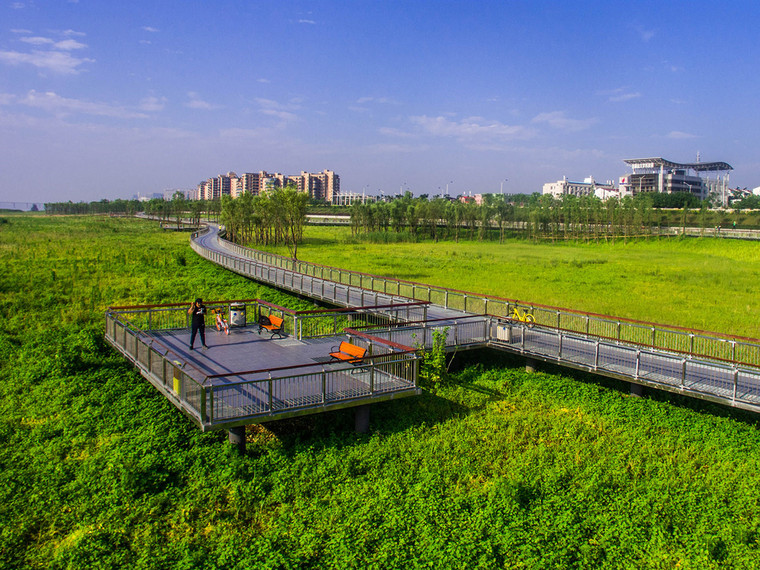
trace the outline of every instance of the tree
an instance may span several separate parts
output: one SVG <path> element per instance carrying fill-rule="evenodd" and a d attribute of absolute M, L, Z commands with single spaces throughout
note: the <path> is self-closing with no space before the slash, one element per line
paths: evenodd
<path fill-rule="evenodd" d="M 186 207 L 186 200 L 184 194 L 180 191 L 176 191 L 172 197 L 171 204 L 171 208 L 174 214 L 176 219 L 177 229 L 180 229 L 181 223 L 182 218 L 185 213 Z"/>
<path fill-rule="evenodd" d="M 298 191 L 295 186 L 290 185 L 282 189 L 277 189 L 272 193 L 271 197 L 277 217 L 278 224 L 282 229 L 283 237 L 293 259 L 297 259 L 298 246 L 302 239 L 308 203 L 308 194 Z"/>

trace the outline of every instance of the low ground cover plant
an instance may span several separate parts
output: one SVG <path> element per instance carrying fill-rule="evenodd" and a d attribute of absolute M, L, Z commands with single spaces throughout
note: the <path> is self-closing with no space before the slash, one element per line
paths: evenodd
<path fill-rule="evenodd" d="M 754 567 L 760 564 L 758 499 L 760 434 L 756 418 L 721 407 L 654 393 L 646 398 L 631 398 L 624 386 L 597 378 L 551 369 L 528 375 L 519 360 L 484 352 L 458 359 L 445 378 L 421 396 L 373 406 L 370 434 L 355 434 L 351 410 L 249 428 L 247 455 L 238 456 L 221 433 L 201 434 L 103 340 L 103 311 L 107 305 L 172 302 L 196 298 L 261 298 L 296 309 L 309 304 L 257 285 L 202 260 L 189 249 L 186 234 L 164 233 L 150 223 L 119 218 L 9 216 L 0 229 L 0 426 L 0 567 L 48 568 L 456 567 L 603 568 L 642 567 L 683 568 Z"/>

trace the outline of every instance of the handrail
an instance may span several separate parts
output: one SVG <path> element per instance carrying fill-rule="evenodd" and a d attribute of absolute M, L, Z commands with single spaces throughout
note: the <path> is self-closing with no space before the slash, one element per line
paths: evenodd
<path fill-rule="evenodd" d="M 200 253 L 207 252 L 212 260 L 217 256 L 249 262 L 290 272 L 294 277 L 317 279 L 376 294 L 418 299 L 419 291 L 432 304 L 467 313 L 475 312 L 488 314 L 497 318 L 507 318 L 511 306 L 523 306 L 539 312 L 543 319 L 537 319 L 537 325 L 557 329 L 564 328 L 572 333 L 594 336 L 603 330 L 593 331 L 588 327 L 617 330 L 616 341 L 668 351 L 684 351 L 683 335 L 689 335 L 687 355 L 712 358 L 718 355 L 721 359 L 760 368 L 760 339 L 688 328 L 582 311 L 464 291 L 371 274 L 288 258 L 280 255 L 244 247 L 219 238 L 221 243 L 230 253 L 215 251 L 193 242 L 194 249 Z M 651 330 L 651 345 L 643 336 L 646 329 Z M 497 314 L 493 309 L 499 309 L 506 314 Z M 402 290 L 410 286 L 412 291 Z M 568 324 L 576 328 L 566 328 Z M 570 323 L 560 322 L 569 319 Z M 682 335 L 675 338 L 670 335 Z"/>
<path fill-rule="evenodd" d="M 400 351 L 398 354 L 408 352 L 415 352 L 414 348 L 372 335 L 361 332 L 359 330 L 351 328 L 345 328 L 344 332 L 351 336 L 356 336 L 368 341 L 385 345 Z M 388 356 L 386 355 L 374 355 L 366 358 L 373 358 L 377 356 Z"/>
<path fill-rule="evenodd" d="M 312 368 L 316 366 L 321 366 L 333 364 L 344 364 L 340 362 L 336 361 L 333 363 L 328 362 L 320 363 L 314 362 L 301 364 L 277 367 L 271 367 L 253 370 L 228 372 L 210 375 L 206 375 L 203 386 L 206 386 L 206 380 L 228 377 L 229 376 L 240 376 L 261 373 L 268 373 L 286 370 L 293 370 L 305 368 Z M 383 354 L 381 355 L 373 355 L 364 357 L 363 360 L 368 360 L 386 358 L 390 355 Z M 410 349 L 403 352 L 392 353 L 393 356 L 401 355 L 407 353 L 413 353 L 415 349 Z M 381 342 L 385 339 L 376 338 L 377 342 Z M 383 344 L 389 344 L 387 341 Z"/>
<path fill-rule="evenodd" d="M 166 351 L 164 356 L 170 353 L 180 360 L 183 356 L 179 354 L 173 349 L 151 335 L 145 332 L 133 323 L 126 319 L 119 318 L 108 309 L 106 312 L 106 318 L 110 317 L 116 322 L 121 324 L 126 328 L 130 329 L 135 335 L 135 337 L 143 337 L 149 339 L 151 344 L 158 345 Z M 183 364 L 180 368 L 185 371 L 188 367 L 197 373 L 197 375 L 205 377 L 207 374 L 192 364 L 182 360 Z M 189 374 L 187 376 L 199 385 L 204 383 Z"/>
<path fill-rule="evenodd" d="M 760 343 L 760 338 L 747 337 L 714 331 L 709 331 L 634 319 L 630 318 L 591 312 L 515 299 L 434 285 L 397 278 L 368 273 L 290 258 L 277 254 L 242 246 L 220 237 L 219 239 L 244 250 L 246 249 L 255 254 L 277 258 L 292 264 L 302 264 L 347 274 L 393 282 L 424 288 L 437 291 L 461 294 L 472 298 L 485 299 L 534 308 L 540 308 L 555 311 L 559 311 L 576 315 L 594 317 L 635 324 L 660 327 L 664 329 L 695 333 L 737 340 L 750 341 Z M 302 275 L 311 276 L 310 274 L 291 269 L 295 273 Z"/>

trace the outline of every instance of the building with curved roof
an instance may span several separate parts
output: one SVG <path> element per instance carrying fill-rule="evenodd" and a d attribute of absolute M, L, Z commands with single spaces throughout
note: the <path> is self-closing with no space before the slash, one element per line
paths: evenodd
<path fill-rule="evenodd" d="M 621 195 L 633 195 L 649 192 L 660 192 L 664 193 L 687 192 L 698 196 L 701 201 L 712 195 L 724 206 L 729 194 L 728 190 L 729 172 L 734 168 L 726 162 L 710 162 L 680 163 L 667 160 L 660 157 L 651 158 L 624 159 L 624 162 L 632 167 L 632 174 L 620 177 L 619 184 Z M 715 173 L 715 179 L 710 178 L 710 173 Z"/>

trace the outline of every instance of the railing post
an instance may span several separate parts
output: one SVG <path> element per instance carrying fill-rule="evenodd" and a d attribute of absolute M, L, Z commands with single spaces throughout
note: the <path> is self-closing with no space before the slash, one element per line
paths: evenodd
<path fill-rule="evenodd" d="M 561 361 L 562 354 L 563 340 L 563 335 L 559 329 L 558 327 L 558 357 Z"/>
<path fill-rule="evenodd" d="M 556 320 L 556 328 L 559 330 L 561 327 L 561 311 L 559 310 L 557 310 L 556 315 L 557 319 Z M 531 312 L 535 312 L 533 308 L 531 308 Z"/>
<path fill-rule="evenodd" d="M 324 403 L 327 401 L 326 396 L 326 373 L 324 367 L 322 367 L 321 380 L 322 380 L 321 385 L 322 383 L 322 403 Z"/>
<path fill-rule="evenodd" d="M 272 381 L 271 370 L 268 374 L 268 410 L 270 413 L 273 412 L 273 383 Z"/>
<path fill-rule="evenodd" d="M 687 366 L 687 360 L 685 357 L 682 361 L 680 385 L 682 389 L 685 387 L 686 370 Z"/>
<path fill-rule="evenodd" d="M 694 339 L 695 335 L 693 333 L 689 333 L 689 351 L 688 349 L 689 354 L 693 354 L 694 350 Z"/>
<path fill-rule="evenodd" d="M 733 394 L 732 399 L 735 403 L 737 394 L 738 378 L 738 370 L 736 366 L 734 366 L 733 369 Z"/>
<path fill-rule="evenodd" d="M 651 343 L 654 348 L 656 345 L 656 327 L 654 326 L 652 326 L 652 336 Z"/>
<path fill-rule="evenodd" d="M 600 342 L 597 340 L 595 343 L 595 349 L 594 366 L 595 370 L 598 369 L 599 361 L 599 356 Z"/>
<path fill-rule="evenodd" d="M 635 373 L 634 378 L 638 379 L 639 377 L 640 363 L 640 358 L 641 352 L 638 348 L 636 354 L 636 358 Z"/>

